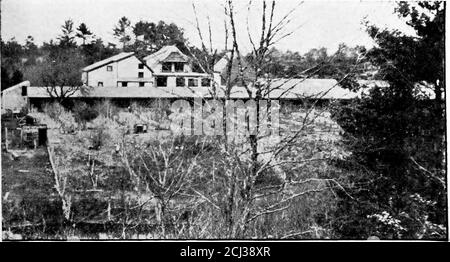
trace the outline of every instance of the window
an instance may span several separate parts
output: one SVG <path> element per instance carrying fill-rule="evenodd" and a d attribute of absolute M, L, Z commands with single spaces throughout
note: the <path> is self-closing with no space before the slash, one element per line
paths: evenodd
<path fill-rule="evenodd" d="M 176 86 L 179 87 L 185 86 L 185 78 L 183 77 L 177 77 L 176 80 Z"/>
<path fill-rule="evenodd" d="M 33 134 L 31 132 L 27 132 L 26 135 L 26 141 L 32 141 L 33 139 Z"/>
<path fill-rule="evenodd" d="M 191 87 L 197 87 L 198 85 L 198 79 L 192 78 L 190 79 L 188 79 L 188 86 Z"/>
<path fill-rule="evenodd" d="M 184 70 L 184 63 L 178 62 L 176 63 L 175 64 L 175 72 L 183 72 Z"/>
<path fill-rule="evenodd" d="M 146 86 L 145 85 L 145 82 L 139 82 L 139 86 L 142 87 Z"/>
<path fill-rule="evenodd" d="M 201 83 L 201 85 L 205 87 L 205 86 L 207 87 L 211 86 L 211 79 L 209 78 L 202 78 Z"/>
<path fill-rule="evenodd" d="M 27 86 L 22 86 L 22 93 L 21 91 L 22 96 L 27 96 Z"/>
<path fill-rule="evenodd" d="M 167 77 L 156 77 L 156 85 L 159 87 L 163 87 L 167 86 Z"/>
<path fill-rule="evenodd" d="M 144 65 L 145 64 L 141 63 L 138 65 L 138 69 L 144 69 Z"/>
<path fill-rule="evenodd" d="M 138 78 L 143 78 L 144 77 L 144 73 L 142 72 L 138 72 Z"/>
<path fill-rule="evenodd" d="M 173 70 L 171 69 L 172 63 L 171 63 L 166 62 L 162 64 L 162 72 L 170 72 Z"/>
<path fill-rule="evenodd" d="M 129 83 L 125 82 L 121 82 L 121 86 L 123 87 L 127 87 L 127 84 Z"/>
<path fill-rule="evenodd" d="M 98 82 L 98 87 L 103 87 L 103 82 Z"/>
<path fill-rule="evenodd" d="M 111 66 L 107 66 L 107 71 L 113 71 L 113 67 Z"/>

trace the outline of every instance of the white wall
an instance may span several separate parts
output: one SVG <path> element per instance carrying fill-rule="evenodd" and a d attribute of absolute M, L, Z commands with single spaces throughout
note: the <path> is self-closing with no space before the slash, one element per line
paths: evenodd
<path fill-rule="evenodd" d="M 136 81 L 140 81 L 140 78 L 138 78 L 138 72 L 143 72 L 144 76 L 147 80 L 152 78 L 152 72 L 146 67 L 139 69 L 138 65 L 142 62 L 134 56 L 132 56 L 125 59 L 119 61 L 104 65 L 103 66 L 88 72 L 88 86 L 98 86 L 98 82 L 103 82 L 103 86 L 118 86 L 117 81 L 122 78 L 131 78 Z M 107 71 L 107 66 L 112 66 L 112 71 Z M 133 82 L 128 82 L 128 86 L 134 86 Z M 136 83 L 136 87 L 140 84 Z"/>
<path fill-rule="evenodd" d="M 88 85 L 91 86 L 98 86 L 98 82 L 103 82 L 103 86 L 116 86 L 117 84 L 117 76 L 118 72 L 117 63 L 112 63 L 108 64 L 88 72 Z M 107 66 L 112 66 L 112 71 L 107 71 Z"/>
<path fill-rule="evenodd" d="M 133 56 L 132 56 L 128 58 L 117 62 L 118 64 L 118 70 L 119 74 L 118 77 L 121 78 L 138 78 L 138 72 L 143 72 L 144 74 L 144 78 L 149 78 L 153 77 L 151 72 L 148 68 L 144 66 L 144 69 L 139 69 L 138 66 L 141 62 L 140 60 Z"/>
<path fill-rule="evenodd" d="M 144 82 L 142 81 L 127 81 L 127 87 L 140 87 L 139 84 L 140 82 Z M 149 87 L 153 86 L 153 82 L 145 82 L 144 87 Z M 122 87 L 121 82 L 120 84 L 119 82 L 118 87 Z"/>
<path fill-rule="evenodd" d="M 28 93 L 28 87 L 30 86 L 30 82 L 29 81 L 25 81 L 2 91 L 1 94 L 1 110 L 3 114 L 6 109 L 8 109 L 14 111 L 19 111 L 23 108 L 27 107 L 28 100 L 27 96 L 22 96 L 22 86 L 26 86 Z"/>

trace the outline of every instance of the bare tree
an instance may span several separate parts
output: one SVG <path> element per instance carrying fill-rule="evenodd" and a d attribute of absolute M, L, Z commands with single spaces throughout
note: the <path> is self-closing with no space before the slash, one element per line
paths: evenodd
<path fill-rule="evenodd" d="M 67 183 L 68 179 L 67 173 L 61 170 L 59 163 L 55 156 L 54 148 L 49 146 L 48 148 L 47 146 L 49 158 L 51 164 L 54 177 L 54 188 L 56 191 L 61 202 L 61 207 L 63 215 L 65 221 L 71 221 L 71 210 L 72 200 L 71 196 L 68 192 L 68 187 Z"/>
<path fill-rule="evenodd" d="M 50 58 L 41 66 L 39 74 L 42 85 L 46 87 L 46 91 L 50 97 L 58 100 L 58 102 L 63 103 L 67 97 L 74 96 L 77 92 L 82 90 L 82 83 L 80 77 L 79 77 L 81 69 L 83 66 L 83 58 L 73 50 L 60 50 L 51 58 Z"/>
<path fill-rule="evenodd" d="M 293 78 L 275 82 L 267 76 L 264 65 L 269 58 L 269 51 L 272 46 L 281 40 L 291 35 L 294 31 L 286 31 L 287 26 L 291 21 L 291 17 L 302 2 L 295 6 L 280 19 L 275 22 L 276 1 L 262 1 L 262 10 L 260 15 L 261 25 L 260 35 L 258 41 L 251 36 L 249 23 L 247 18 L 248 40 L 252 48 L 249 59 L 243 55 L 239 44 L 244 39 L 238 39 L 236 13 L 233 0 L 226 0 L 223 6 L 226 19 L 225 26 L 227 34 L 226 43 L 230 40 L 232 48 L 229 50 L 225 76 L 226 84 L 223 99 L 230 100 L 233 91 L 236 87 L 236 83 L 247 91 L 248 98 L 254 100 L 256 108 L 256 123 L 253 132 L 248 132 L 247 141 L 244 145 L 230 145 L 227 138 L 224 142 L 229 160 L 221 159 L 229 164 L 232 163 L 221 176 L 221 186 L 225 188 L 225 197 L 209 194 L 199 193 L 214 207 L 218 208 L 224 215 L 224 222 L 226 230 L 226 238 L 238 238 L 248 236 L 249 227 L 265 215 L 281 213 L 289 208 L 297 199 L 307 195 L 328 191 L 340 190 L 345 192 L 342 182 L 334 178 L 324 178 L 311 174 L 307 177 L 288 176 L 286 170 L 298 168 L 306 163 L 311 163 L 319 161 L 326 161 L 332 156 L 312 157 L 306 157 L 302 154 L 295 156 L 289 153 L 295 148 L 301 147 L 300 141 L 309 135 L 309 130 L 314 127 L 322 116 L 325 110 L 316 110 L 316 104 L 333 89 L 349 77 L 350 73 L 339 79 L 337 83 L 324 92 L 312 97 L 306 97 L 293 93 L 293 89 L 308 78 L 296 79 L 296 84 L 286 85 Z M 278 140 L 268 136 L 263 128 L 264 117 L 272 117 L 270 110 L 280 106 L 275 101 L 287 94 L 295 94 L 299 100 L 311 101 L 311 106 L 304 108 L 302 120 L 297 120 L 297 130 L 285 133 Z M 280 182 L 274 185 L 260 186 L 259 181 L 266 173 L 275 173 L 279 175 Z M 204 50 L 206 49 L 194 5 L 194 12 L 196 16 L 198 33 Z M 324 65 L 318 65 L 303 72 L 312 75 Z M 224 109 L 224 130 L 228 129 L 226 119 L 234 118 Z M 293 237 L 302 235 L 302 232 L 287 232 L 282 237 Z M 232 81 L 233 69 L 236 69 L 238 81 Z M 321 152 L 320 148 L 313 144 L 311 152 Z M 249 0 L 247 12 L 256 4 Z M 265 102 L 270 106 L 266 108 L 260 107 L 261 102 Z M 251 113 L 247 110 L 244 114 L 247 119 Z M 277 97 L 273 96 L 274 91 L 279 91 Z M 253 79 L 247 76 L 253 74 Z"/>
<path fill-rule="evenodd" d="M 122 161 L 127 171 L 134 186 L 133 191 L 137 193 L 139 200 L 145 200 L 138 203 L 139 208 L 143 208 L 146 206 L 153 209 L 155 213 L 155 219 L 161 231 L 163 237 L 167 237 L 166 225 L 173 225 L 175 220 L 184 213 L 179 207 L 174 204 L 174 200 L 187 193 L 188 189 L 191 185 L 198 166 L 197 159 L 200 153 L 193 148 L 198 146 L 199 141 L 195 140 L 186 142 L 183 137 L 175 137 L 166 142 L 156 142 L 141 149 L 126 146 L 131 142 L 123 140 L 121 154 Z M 196 201 L 195 198 L 191 201 Z M 186 206 L 181 209 L 186 209 Z"/>

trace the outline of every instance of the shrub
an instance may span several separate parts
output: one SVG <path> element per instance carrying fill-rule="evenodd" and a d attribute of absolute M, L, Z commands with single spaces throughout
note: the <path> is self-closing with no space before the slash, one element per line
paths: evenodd
<path fill-rule="evenodd" d="M 94 147 L 99 147 L 105 145 L 110 145 L 110 146 L 120 140 L 122 135 L 125 131 L 123 127 L 122 127 L 116 122 L 108 118 L 101 116 L 99 116 L 91 122 L 87 124 L 87 128 L 88 127 L 94 130 L 91 136 L 91 145 Z"/>
<path fill-rule="evenodd" d="M 94 108 L 98 115 L 101 116 L 108 118 L 112 118 L 118 114 L 119 110 L 119 108 L 113 104 L 110 100 L 106 99 L 99 102 L 94 105 Z"/>
<path fill-rule="evenodd" d="M 70 111 L 64 110 L 60 115 L 58 119 L 58 120 L 61 124 L 61 127 L 60 127 L 64 133 L 71 133 L 75 131 L 78 127 L 78 125 L 75 119 Z"/>
<path fill-rule="evenodd" d="M 88 122 L 94 119 L 98 116 L 98 113 L 96 109 L 91 106 L 90 106 L 84 102 L 79 102 L 77 103 L 76 103 L 72 110 L 76 121 L 84 126 L 86 125 L 86 122 Z"/>
<path fill-rule="evenodd" d="M 43 108 L 44 115 L 38 114 L 38 120 L 40 123 L 47 124 L 51 128 L 61 128 L 64 133 L 69 132 L 73 132 L 78 126 L 71 112 L 64 108 L 61 104 L 55 102 L 53 103 L 45 104 Z M 32 114 L 35 115 L 35 113 Z"/>
<path fill-rule="evenodd" d="M 52 129 L 57 129 L 61 127 L 61 123 L 57 121 L 56 121 L 48 115 L 42 112 L 32 111 L 29 115 L 36 119 L 37 123 L 39 124 L 43 124 L 47 125 L 47 128 Z"/>
<path fill-rule="evenodd" d="M 53 103 L 48 103 L 44 104 L 43 109 L 44 113 L 48 115 L 51 118 L 56 121 L 59 121 L 59 118 L 62 113 L 66 110 L 60 103 L 55 102 Z"/>
<path fill-rule="evenodd" d="M 135 124 L 141 123 L 139 117 L 132 113 L 124 112 L 119 112 L 117 117 L 116 119 L 119 124 L 125 127 L 129 130 L 133 130 Z"/>

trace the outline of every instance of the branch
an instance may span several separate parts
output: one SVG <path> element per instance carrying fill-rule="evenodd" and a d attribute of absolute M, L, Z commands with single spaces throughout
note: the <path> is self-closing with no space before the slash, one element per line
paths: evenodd
<path fill-rule="evenodd" d="M 444 180 L 428 170 L 422 166 L 411 156 L 410 159 L 418 168 L 420 170 L 427 174 L 428 174 L 428 176 L 436 180 L 442 185 L 444 189 L 446 188 L 446 184 Z"/>

